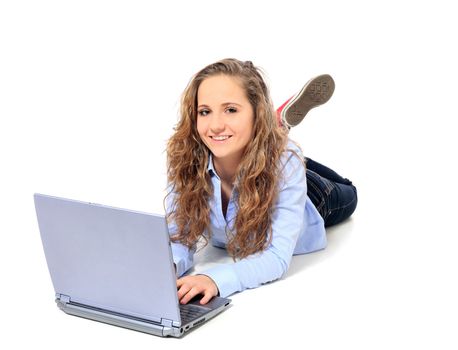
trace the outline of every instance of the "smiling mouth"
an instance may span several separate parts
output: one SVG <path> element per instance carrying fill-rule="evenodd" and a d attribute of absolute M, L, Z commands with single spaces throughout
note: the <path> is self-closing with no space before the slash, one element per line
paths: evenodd
<path fill-rule="evenodd" d="M 233 136 L 231 135 L 225 135 L 223 136 L 210 136 L 211 139 L 217 141 L 224 141 L 230 138 L 231 137 Z"/>

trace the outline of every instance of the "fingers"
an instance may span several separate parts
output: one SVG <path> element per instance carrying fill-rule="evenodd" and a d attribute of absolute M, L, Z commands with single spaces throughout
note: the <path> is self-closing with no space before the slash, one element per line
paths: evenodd
<path fill-rule="evenodd" d="M 203 305 L 207 304 L 213 297 L 213 296 L 215 296 L 210 293 L 205 293 L 203 298 L 200 300 L 200 304 Z"/>
<path fill-rule="evenodd" d="M 178 299 L 181 304 L 186 304 L 193 298 L 200 293 L 199 292 L 196 288 L 193 288 L 190 284 L 184 283 L 179 287 L 178 292 Z"/>
<path fill-rule="evenodd" d="M 199 275 L 195 276 L 188 276 L 181 278 L 177 280 L 178 294 L 178 298 L 181 304 L 186 304 L 197 295 L 202 294 L 203 298 L 201 299 L 200 304 L 203 305 L 209 302 L 213 296 L 216 296 L 218 292 L 218 289 L 212 279 L 207 276 L 203 275 Z"/>
<path fill-rule="evenodd" d="M 193 297 L 197 294 L 197 292 L 195 295 L 191 296 L 188 298 L 187 296 L 191 290 L 192 289 L 191 285 L 186 283 L 183 279 L 179 279 L 178 281 L 177 279 L 178 297 L 178 301 L 179 299 L 180 303 L 185 304 Z"/>
<path fill-rule="evenodd" d="M 205 294 L 205 288 L 201 286 L 192 284 L 193 281 L 182 281 L 180 288 L 179 286 L 178 294 L 178 298 L 181 304 L 186 304 L 196 296 L 200 294 Z"/>
<path fill-rule="evenodd" d="M 197 295 L 200 294 L 199 292 L 194 289 L 190 289 L 180 300 L 181 305 L 182 304 L 186 304 L 191 300 Z"/>

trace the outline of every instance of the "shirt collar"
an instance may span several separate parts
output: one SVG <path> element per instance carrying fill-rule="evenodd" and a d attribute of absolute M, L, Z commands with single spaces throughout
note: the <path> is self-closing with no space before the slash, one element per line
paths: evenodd
<path fill-rule="evenodd" d="M 219 179 L 220 179 L 218 174 L 217 173 L 214 167 L 213 161 L 213 157 L 211 153 L 209 154 L 207 170 L 211 176 L 215 176 Z"/>
<path fill-rule="evenodd" d="M 210 175 L 211 176 L 215 176 L 220 182 L 221 180 L 217 173 L 213 163 L 213 157 L 211 153 L 209 154 L 207 170 Z M 236 182 L 233 184 L 236 186 L 238 184 L 237 179 Z"/>

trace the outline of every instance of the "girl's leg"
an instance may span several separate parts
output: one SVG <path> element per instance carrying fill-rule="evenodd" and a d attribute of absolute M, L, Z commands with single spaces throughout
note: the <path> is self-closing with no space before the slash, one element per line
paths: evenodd
<path fill-rule="evenodd" d="M 355 210 L 358 202 L 357 193 L 356 187 L 352 185 L 348 185 L 337 183 L 335 189 L 330 194 L 329 199 L 329 211 L 327 216 L 325 220 L 325 226 L 331 226 L 339 223 L 345 220 L 351 216 Z"/>
<path fill-rule="evenodd" d="M 305 156 L 305 160 L 307 169 L 311 170 L 323 177 L 334 182 L 340 183 L 343 184 L 351 185 L 352 183 L 349 179 L 345 178 L 344 178 L 338 174 L 333 170 L 317 162 L 310 158 L 306 157 Z"/>
<path fill-rule="evenodd" d="M 323 218 L 326 226 L 327 227 L 340 223 L 352 215 L 357 205 L 357 192 L 356 187 L 352 184 L 350 180 L 344 178 L 331 169 L 312 160 L 306 158 L 307 164 L 306 176 L 307 178 L 307 194 Z"/>
<path fill-rule="evenodd" d="M 342 177 L 331 169 L 307 157 L 306 159 L 307 194 L 314 204 L 325 222 L 325 226 L 331 226 L 341 222 L 349 217 L 353 213 L 356 208 L 357 202 L 357 192 L 351 181 Z M 325 74 L 316 77 L 307 82 L 299 93 L 288 100 L 277 109 L 277 121 L 279 127 L 284 127 L 288 129 L 299 124 L 311 109 L 327 102 L 331 97 L 335 89 L 335 85 L 334 81 L 330 75 Z"/>

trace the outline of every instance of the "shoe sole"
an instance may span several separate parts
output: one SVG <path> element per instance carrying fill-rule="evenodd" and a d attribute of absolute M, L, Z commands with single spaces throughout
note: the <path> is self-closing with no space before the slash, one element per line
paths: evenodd
<path fill-rule="evenodd" d="M 285 107 L 282 112 L 282 120 L 290 127 L 297 126 L 311 109 L 327 102 L 331 97 L 335 88 L 335 84 L 333 79 L 329 74 L 324 74 L 311 79 L 302 89 Z"/>

